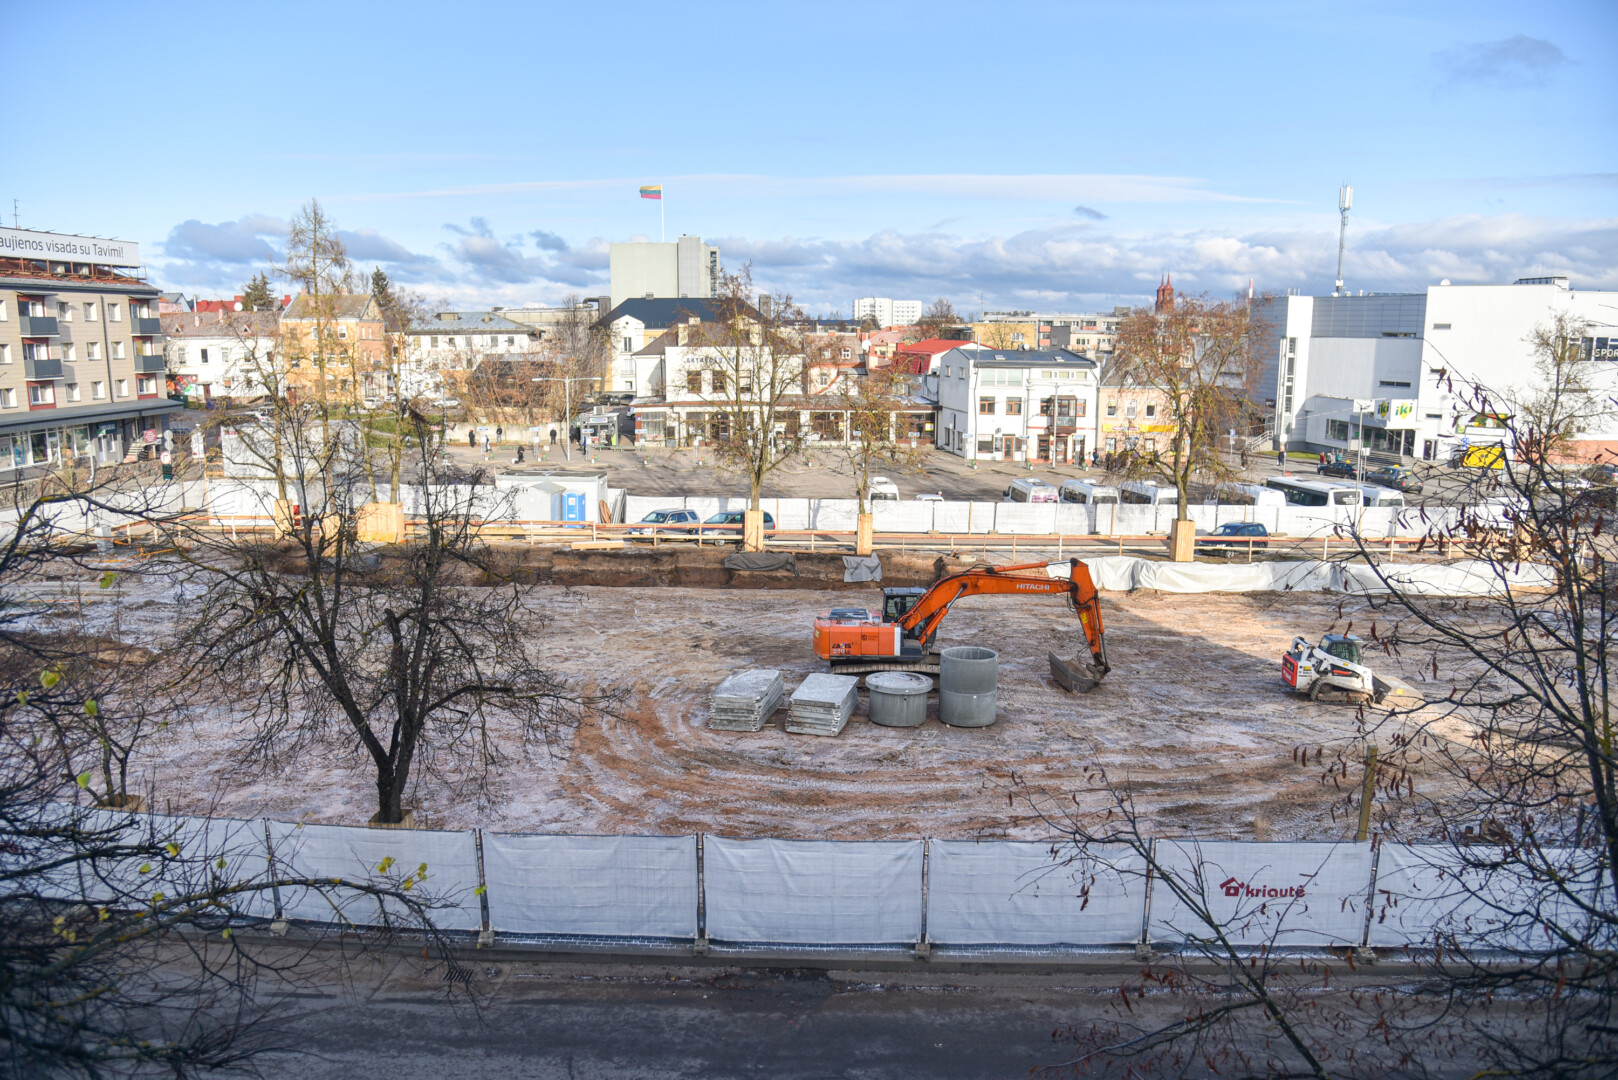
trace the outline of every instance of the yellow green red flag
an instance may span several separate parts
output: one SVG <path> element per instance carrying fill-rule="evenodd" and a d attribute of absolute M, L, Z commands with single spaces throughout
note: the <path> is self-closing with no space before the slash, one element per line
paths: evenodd
<path fill-rule="evenodd" d="M 660 185 L 640 186 L 640 196 L 644 199 L 651 199 L 662 200 L 662 190 Z"/>

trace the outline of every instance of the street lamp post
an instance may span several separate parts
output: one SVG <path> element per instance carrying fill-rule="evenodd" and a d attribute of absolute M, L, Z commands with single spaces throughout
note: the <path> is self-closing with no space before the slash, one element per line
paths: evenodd
<path fill-rule="evenodd" d="M 571 421 L 570 387 L 573 381 L 588 382 L 595 382 L 594 377 L 532 377 L 531 381 L 539 382 L 544 381 L 558 381 L 564 383 L 564 425 L 569 425 Z M 571 428 L 565 428 L 563 435 L 564 454 L 567 460 L 571 460 L 569 432 Z"/>

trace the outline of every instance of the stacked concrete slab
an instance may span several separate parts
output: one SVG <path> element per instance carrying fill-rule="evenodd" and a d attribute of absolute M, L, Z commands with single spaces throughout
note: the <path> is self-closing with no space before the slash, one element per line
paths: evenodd
<path fill-rule="evenodd" d="M 834 736 L 843 730 L 856 705 L 858 696 L 858 677 L 818 673 L 808 676 L 790 698 L 786 730 L 791 733 Z"/>
<path fill-rule="evenodd" d="M 708 727 L 714 730 L 758 732 L 779 706 L 783 693 L 783 683 L 780 671 L 773 669 L 752 669 L 729 676 L 714 692 L 711 699 Z"/>

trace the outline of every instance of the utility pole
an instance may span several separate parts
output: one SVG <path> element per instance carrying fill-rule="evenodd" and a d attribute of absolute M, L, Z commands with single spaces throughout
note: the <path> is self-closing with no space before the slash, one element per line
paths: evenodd
<path fill-rule="evenodd" d="M 1340 188 L 1338 206 L 1340 213 L 1340 232 L 1337 270 L 1333 297 L 1344 295 L 1343 262 L 1346 234 L 1346 226 L 1353 199 L 1353 190 L 1351 185 L 1345 184 Z"/>
<path fill-rule="evenodd" d="M 564 453 L 567 460 L 571 461 L 570 442 L 571 407 L 570 400 L 570 385 L 573 381 L 594 382 L 594 377 L 532 377 L 531 381 L 539 382 L 548 381 L 558 381 L 564 383 L 564 426 L 563 439 Z"/>

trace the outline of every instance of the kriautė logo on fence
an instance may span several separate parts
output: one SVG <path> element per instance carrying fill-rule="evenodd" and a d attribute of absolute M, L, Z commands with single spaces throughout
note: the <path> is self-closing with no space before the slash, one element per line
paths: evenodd
<path fill-rule="evenodd" d="M 1305 894 L 1305 886 L 1278 887 L 1258 885 L 1251 885 L 1231 876 L 1219 885 L 1227 897 L 1237 897 L 1271 899 L 1276 898 L 1303 898 Z"/>

